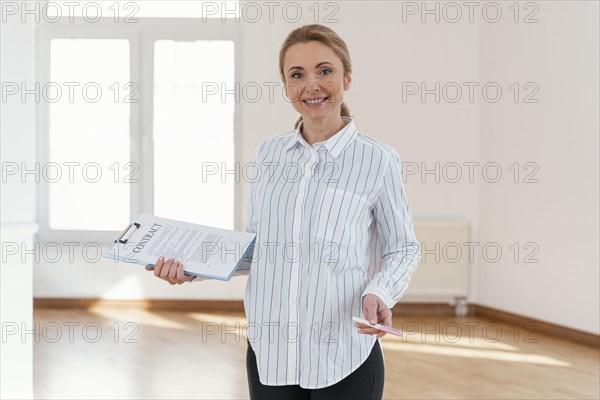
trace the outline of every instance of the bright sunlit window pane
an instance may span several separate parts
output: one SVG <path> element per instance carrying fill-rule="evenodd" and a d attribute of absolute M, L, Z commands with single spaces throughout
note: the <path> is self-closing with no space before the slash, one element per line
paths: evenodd
<path fill-rule="evenodd" d="M 130 103 L 136 96 L 129 97 L 129 91 L 134 90 L 129 82 L 129 44 L 128 40 L 54 39 L 51 43 L 51 63 L 50 82 L 42 88 L 43 101 L 49 101 L 49 163 L 40 168 L 45 181 L 49 182 L 49 228 L 69 230 L 122 230 L 129 218 L 130 180 L 139 179 L 139 173 L 129 176 L 136 170 L 127 164 L 130 160 L 129 115 Z"/>
<path fill-rule="evenodd" d="M 235 100 L 234 91 L 234 44 L 230 41 L 172 41 L 162 40 L 155 43 L 154 102 L 154 183 L 155 215 L 228 229 L 234 229 L 234 187 L 236 176 L 231 173 L 223 175 L 225 169 L 230 171 L 234 169 L 234 145 L 233 124 Z"/>
<path fill-rule="evenodd" d="M 172 18 L 182 17 L 187 18 L 216 18 L 233 19 L 240 18 L 241 6 L 239 0 L 202 1 L 198 0 L 76 0 L 49 0 L 43 9 L 49 19 L 62 19 L 69 20 L 73 18 L 82 18 L 90 22 L 103 18 L 111 19 L 117 23 L 135 23 L 137 19 L 149 17 Z"/>

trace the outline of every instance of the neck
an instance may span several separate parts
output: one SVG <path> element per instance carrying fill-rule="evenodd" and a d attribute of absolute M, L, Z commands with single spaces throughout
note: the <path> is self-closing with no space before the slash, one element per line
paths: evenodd
<path fill-rule="evenodd" d="M 301 132 L 302 135 L 308 144 L 312 144 L 326 140 L 342 129 L 347 123 L 339 115 L 326 119 L 312 120 L 303 118 L 303 124 Z"/>

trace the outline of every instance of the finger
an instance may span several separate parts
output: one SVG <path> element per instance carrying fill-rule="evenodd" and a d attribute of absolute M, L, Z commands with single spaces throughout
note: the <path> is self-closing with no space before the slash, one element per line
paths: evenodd
<path fill-rule="evenodd" d="M 163 256 L 161 256 L 157 261 L 154 268 L 154 275 L 159 278 L 160 278 L 160 274 L 162 269 L 164 265 L 164 261 L 165 261 Z"/>
<path fill-rule="evenodd" d="M 359 333 L 370 334 L 375 334 L 379 332 L 381 332 L 380 331 L 374 328 L 372 328 L 367 325 L 356 323 L 355 326 L 357 326 L 359 329 Z"/>
<path fill-rule="evenodd" d="M 178 279 L 177 278 L 177 270 L 179 267 L 180 263 L 179 261 L 175 261 L 171 266 L 170 271 L 169 269 L 168 277 L 170 281 L 176 284 L 178 284 L 180 283 Z"/>
<path fill-rule="evenodd" d="M 386 305 L 382 303 L 381 305 L 380 303 L 380 313 L 379 311 L 380 319 L 380 324 L 385 325 L 391 327 L 392 325 L 392 313 L 390 309 Z M 384 331 L 380 331 L 377 335 L 377 339 L 379 339 L 383 337 L 388 333 Z"/>
<path fill-rule="evenodd" d="M 176 270 L 179 264 L 179 261 L 175 260 L 174 260 L 172 264 L 170 266 L 169 270 L 167 274 L 167 279 L 170 284 L 173 285 L 177 284 L 176 280 L 174 279 L 176 276 Z"/>
<path fill-rule="evenodd" d="M 192 281 L 197 277 L 194 275 L 187 275 L 185 272 L 185 268 L 182 263 L 181 272 L 182 278 L 181 278 L 183 282 L 187 282 Z"/>
<path fill-rule="evenodd" d="M 177 271 L 177 278 L 181 283 L 186 282 L 191 280 L 192 278 L 191 276 L 185 275 L 185 270 L 184 272 L 183 264 L 180 264 L 180 266 Z"/>
<path fill-rule="evenodd" d="M 386 305 L 382 305 L 381 304 L 377 306 L 379 307 L 377 315 L 378 321 L 378 323 L 383 324 L 388 324 L 391 318 L 391 310 L 390 312 Z"/>
<path fill-rule="evenodd" d="M 365 329 L 359 329 L 359 333 L 364 334 L 372 335 L 375 334 L 379 333 L 380 331 L 373 328 L 367 328 Z"/>
<path fill-rule="evenodd" d="M 160 272 L 160 278 L 170 283 L 170 284 L 174 284 L 169 278 L 169 273 L 173 263 L 174 263 L 174 260 L 175 259 L 171 258 L 165 262 Z"/>
<path fill-rule="evenodd" d="M 376 300 L 377 306 L 377 317 L 379 322 L 377 323 L 389 325 L 391 322 L 392 313 L 390 309 L 381 299 L 377 298 Z"/>
<path fill-rule="evenodd" d="M 183 282 L 180 281 L 177 277 L 177 272 L 179 269 L 180 264 L 181 266 L 181 261 L 175 261 L 171 267 L 169 271 L 169 280 L 175 284 L 180 286 Z"/>
<path fill-rule="evenodd" d="M 158 263 L 155 267 L 155 275 L 159 278 L 164 280 L 164 275 L 166 270 L 168 274 L 168 270 L 173 260 L 174 259 L 170 258 L 166 260 L 165 259 L 162 263 Z"/>
<path fill-rule="evenodd" d="M 383 321 L 383 324 L 391 327 L 392 325 L 392 316 L 391 309 L 389 312 L 385 313 Z"/>
<path fill-rule="evenodd" d="M 180 261 L 179 264 L 175 272 L 175 277 L 174 279 L 177 284 L 182 284 L 188 281 L 188 276 L 186 276 L 184 270 L 183 265 Z"/>

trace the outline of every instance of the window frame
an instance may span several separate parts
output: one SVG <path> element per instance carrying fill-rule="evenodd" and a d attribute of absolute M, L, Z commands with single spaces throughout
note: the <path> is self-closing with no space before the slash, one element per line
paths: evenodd
<path fill-rule="evenodd" d="M 209 19 L 204 22 L 201 18 L 161 18 L 149 17 L 140 19 L 137 23 L 116 23 L 110 18 L 103 18 L 96 23 L 89 23 L 78 17 L 73 22 L 41 23 L 36 28 L 36 82 L 50 82 L 50 48 L 52 39 L 124 39 L 129 40 L 130 82 L 139 82 L 139 103 L 129 103 L 130 117 L 129 127 L 130 149 L 130 162 L 136 163 L 139 167 L 138 176 L 140 182 L 130 184 L 130 202 L 129 207 L 130 219 L 140 212 L 153 214 L 154 206 L 153 114 L 154 100 L 154 43 L 159 40 L 193 41 L 200 40 L 226 40 L 234 42 L 234 82 L 242 82 L 242 60 L 243 38 L 241 25 L 234 21 L 222 22 L 218 19 Z M 38 185 L 37 196 L 37 211 L 39 227 L 37 237 L 39 242 L 62 242 L 77 241 L 94 242 L 104 245 L 111 243 L 119 234 L 120 230 L 111 231 L 97 230 L 71 230 L 49 229 L 49 183 L 42 179 Z M 36 107 L 37 160 L 41 166 L 49 162 L 49 103 L 41 100 Z M 234 106 L 234 161 L 239 160 L 241 155 L 239 145 L 242 134 L 241 119 L 243 102 L 236 102 Z M 239 207 L 241 194 L 238 185 L 234 184 L 234 225 L 239 227 Z"/>

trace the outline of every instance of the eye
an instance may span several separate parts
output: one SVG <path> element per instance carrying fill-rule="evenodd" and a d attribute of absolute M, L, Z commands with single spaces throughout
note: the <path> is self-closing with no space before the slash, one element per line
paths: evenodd
<path fill-rule="evenodd" d="M 329 69 L 324 69 L 320 72 L 323 73 L 327 71 L 328 73 L 324 75 L 329 75 L 333 72 Z"/>
<path fill-rule="evenodd" d="M 298 72 L 294 73 L 290 76 L 293 77 L 291 78 L 298 79 L 297 75 L 302 75 Z"/>

